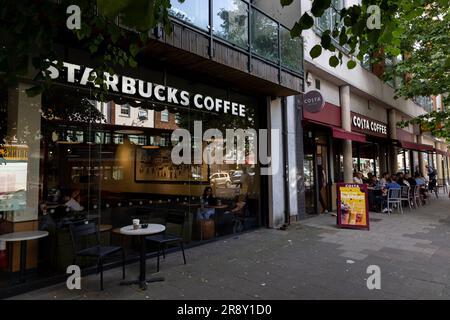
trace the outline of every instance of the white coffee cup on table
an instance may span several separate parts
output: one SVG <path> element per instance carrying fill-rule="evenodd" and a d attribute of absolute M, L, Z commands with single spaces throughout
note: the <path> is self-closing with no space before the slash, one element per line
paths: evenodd
<path fill-rule="evenodd" d="M 140 224 L 140 220 L 138 219 L 134 219 L 132 220 L 133 224 L 133 228 L 135 229 L 139 229 Z"/>

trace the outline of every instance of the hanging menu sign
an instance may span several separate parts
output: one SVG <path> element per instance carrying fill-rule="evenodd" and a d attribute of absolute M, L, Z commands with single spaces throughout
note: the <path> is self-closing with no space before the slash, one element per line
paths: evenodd
<path fill-rule="evenodd" d="M 337 199 L 338 203 L 337 210 L 337 225 L 342 228 L 369 229 L 369 219 L 368 196 L 368 192 L 367 185 L 363 184 L 355 184 L 337 183 Z"/>

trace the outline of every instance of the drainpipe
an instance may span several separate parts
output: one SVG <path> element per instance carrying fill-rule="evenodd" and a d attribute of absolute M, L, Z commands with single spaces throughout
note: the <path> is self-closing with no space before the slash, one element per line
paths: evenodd
<path fill-rule="evenodd" d="M 284 190 L 285 226 L 290 224 L 290 212 L 289 185 L 289 165 L 288 148 L 288 144 L 287 139 L 288 141 L 287 122 L 287 101 L 285 97 L 283 97 L 281 102 L 282 122 L 282 136 L 283 158 L 283 168 Z"/>

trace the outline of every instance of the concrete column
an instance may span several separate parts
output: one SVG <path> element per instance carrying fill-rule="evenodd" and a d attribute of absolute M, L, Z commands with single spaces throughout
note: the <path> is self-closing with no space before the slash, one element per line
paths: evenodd
<path fill-rule="evenodd" d="M 350 92 L 350 88 L 347 84 L 346 86 L 340 86 L 341 117 L 342 130 L 343 129 L 350 132 L 351 130 L 351 119 Z M 352 144 L 351 140 L 343 140 L 343 156 L 344 178 L 344 182 L 349 183 L 353 182 L 353 169 L 352 160 L 353 162 L 352 153 Z"/>
<path fill-rule="evenodd" d="M 444 179 L 444 169 L 442 165 L 442 155 L 437 153 L 436 156 L 437 163 L 436 166 L 437 174 L 438 172 L 437 178 L 440 179 Z M 441 144 L 440 142 L 436 142 L 435 144 L 435 148 L 438 150 L 441 150 Z"/>
<path fill-rule="evenodd" d="M 269 208 L 269 227 L 275 228 L 281 225 L 285 222 L 284 211 L 285 213 L 284 198 L 284 191 L 285 193 L 283 174 L 284 174 L 283 161 L 282 124 L 282 114 L 281 110 L 282 104 L 280 98 L 273 100 L 268 99 L 268 113 L 269 145 L 270 155 L 273 156 L 278 156 L 279 160 L 277 169 L 272 167 L 274 174 L 268 176 L 268 185 L 269 197 L 268 202 Z M 271 134 L 271 129 L 277 130 L 278 134 Z M 273 151 L 277 146 L 277 154 L 275 155 Z"/>
<path fill-rule="evenodd" d="M 295 96 L 291 96 L 286 98 L 286 111 L 287 115 L 286 132 L 287 141 L 288 157 L 288 171 L 289 191 L 288 189 L 289 197 L 289 206 L 290 216 L 298 216 L 299 211 L 298 204 L 297 181 L 298 181 L 297 177 L 300 170 L 297 168 L 296 151 L 296 124 L 296 107 L 295 103 L 296 101 Z M 300 136 L 299 139 L 303 139 L 303 136 Z M 302 125 L 299 122 L 298 125 Z M 301 173 L 302 168 L 300 168 Z"/>
<path fill-rule="evenodd" d="M 426 176 L 427 172 L 425 166 L 427 163 L 423 158 L 423 152 L 419 152 L 419 167 L 420 173 L 424 176 Z M 423 144 L 423 137 L 422 135 L 418 135 L 417 138 L 417 143 L 422 144 Z"/>
<path fill-rule="evenodd" d="M 397 130 L 396 121 L 397 123 L 396 114 L 396 110 L 394 109 L 390 109 L 389 111 L 388 118 L 388 122 L 389 134 L 390 138 L 396 140 L 397 138 Z M 394 146 L 390 145 L 392 146 L 389 146 L 389 155 L 388 159 L 389 163 L 389 169 L 390 173 L 396 173 L 398 170 L 397 160 L 398 148 Z"/>

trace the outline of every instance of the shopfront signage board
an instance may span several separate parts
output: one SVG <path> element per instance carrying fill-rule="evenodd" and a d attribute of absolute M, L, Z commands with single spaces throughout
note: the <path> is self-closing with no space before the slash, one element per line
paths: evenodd
<path fill-rule="evenodd" d="M 363 184 L 337 183 L 337 199 L 338 203 L 337 208 L 337 225 L 342 228 L 361 229 L 369 230 L 369 217 L 368 194 L 367 185 Z"/>

